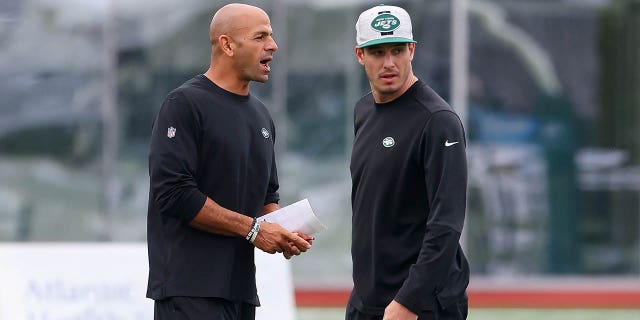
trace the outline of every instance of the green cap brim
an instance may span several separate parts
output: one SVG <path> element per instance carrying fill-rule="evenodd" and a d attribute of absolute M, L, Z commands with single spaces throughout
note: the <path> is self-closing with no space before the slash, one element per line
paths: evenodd
<path fill-rule="evenodd" d="M 392 43 L 416 43 L 418 42 L 410 39 L 398 37 L 387 37 L 389 38 L 385 38 L 373 40 L 369 41 L 357 46 L 358 48 L 362 48 L 381 44 Z"/>

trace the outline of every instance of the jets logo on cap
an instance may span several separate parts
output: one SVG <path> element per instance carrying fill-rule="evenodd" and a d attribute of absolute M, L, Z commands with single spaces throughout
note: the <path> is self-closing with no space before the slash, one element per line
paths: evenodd
<path fill-rule="evenodd" d="M 386 12 L 375 17 L 371 23 L 371 27 L 375 30 L 382 32 L 390 32 L 396 30 L 400 25 L 400 20 L 395 16 Z"/>

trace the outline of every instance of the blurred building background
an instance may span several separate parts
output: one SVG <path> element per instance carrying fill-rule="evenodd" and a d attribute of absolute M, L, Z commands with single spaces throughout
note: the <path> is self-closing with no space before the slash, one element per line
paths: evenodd
<path fill-rule="evenodd" d="M 468 99 L 464 106 L 470 172 L 468 217 L 464 242 L 474 276 L 504 277 L 539 276 L 624 276 L 640 280 L 640 0 L 469 0 L 468 17 Z M 0 241 L 145 241 L 148 188 L 147 154 L 151 123 L 168 91 L 207 69 L 209 61 L 208 25 L 214 11 L 230 1 L 190 0 L 176 1 L 164 0 L 0 0 Z M 276 122 L 279 173 L 283 206 L 306 197 L 329 230 L 319 235 L 311 253 L 293 259 L 294 282 L 299 287 L 349 287 L 351 283 L 350 232 L 350 149 L 353 136 L 352 113 L 354 103 L 370 90 L 364 72 L 353 55 L 357 14 L 372 5 L 372 1 L 346 0 L 276 0 L 245 2 L 262 7 L 270 14 L 279 50 L 276 54 L 269 83 L 252 83 L 252 91 L 268 106 Z M 451 1 L 441 0 L 384 1 L 405 7 L 412 16 L 417 47 L 413 71 L 451 102 Z"/>

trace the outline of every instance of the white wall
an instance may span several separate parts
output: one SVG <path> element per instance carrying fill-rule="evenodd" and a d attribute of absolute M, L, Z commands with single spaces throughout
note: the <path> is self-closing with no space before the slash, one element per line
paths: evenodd
<path fill-rule="evenodd" d="M 145 297 L 148 268 L 146 243 L 35 243 L 17 244 L 0 244 L 0 320 L 140 320 L 153 318 L 153 302 Z M 257 320 L 279 319 L 293 320 L 295 312 L 290 266 L 282 256 L 269 255 L 262 252 L 256 252 L 258 290 L 262 305 L 257 312 Z"/>

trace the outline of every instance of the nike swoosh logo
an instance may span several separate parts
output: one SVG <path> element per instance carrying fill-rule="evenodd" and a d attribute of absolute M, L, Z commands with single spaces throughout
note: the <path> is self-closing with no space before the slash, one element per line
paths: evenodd
<path fill-rule="evenodd" d="M 458 141 L 454 142 L 449 142 L 447 139 L 445 142 L 445 147 L 448 147 L 456 144 L 459 143 Z"/>

